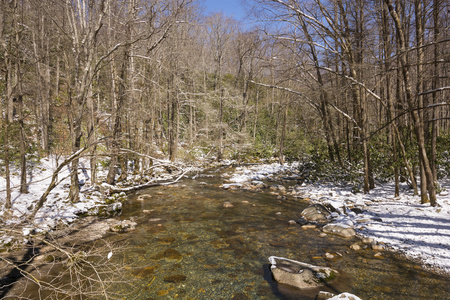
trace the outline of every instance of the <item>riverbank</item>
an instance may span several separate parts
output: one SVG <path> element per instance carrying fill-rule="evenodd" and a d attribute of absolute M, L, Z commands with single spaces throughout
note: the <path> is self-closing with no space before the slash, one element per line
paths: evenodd
<path fill-rule="evenodd" d="M 402 184 L 399 198 L 394 196 L 394 183 L 378 183 L 376 188 L 371 190 L 370 194 L 352 193 L 352 186 L 338 186 L 330 182 L 312 183 L 305 183 L 293 186 L 287 194 L 294 197 L 309 199 L 311 203 L 329 204 L 344 212 L 346 207 L 357 207 L 363 211 L 357 214 L 349 210 L 345 218 L 347 222 L 351 222 L 360 237 L 367 237 L 371 238 L 388 250 L 399 252 L 410 259 L 422 262 L 425 268 L 439 273 L 450 274 L 450 179 L 446 179 L 440 182 L 441 190 L 437 197 L 438 207 L 432 207 L 428 204 L 420 204 L 420 200 L 406 184 Z M 263 165 L 237 168 L 235 173 L 230 175 L 229 185 L 239 186 L 251 182 L 256 184 L 260 181 L 287 178 L 296 179 L 297 164 L 281 166 L 277 164 Z"/>

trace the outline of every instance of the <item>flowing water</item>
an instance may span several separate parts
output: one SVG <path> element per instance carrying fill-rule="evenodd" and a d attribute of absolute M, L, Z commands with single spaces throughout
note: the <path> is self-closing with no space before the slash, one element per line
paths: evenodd
<path fill-rule="evenodd" d="M 321 237 L 318 229 L 303 230 L 299 225 L 289 225 L 288 220 L 298 220 L 301 210 L 308 206 L 307 201 L 296 199 L 277 200 L 277 196 L 266 192 L 256 192 L 241 190 L 225 190 L 219 187 L 222 182 L 218 172 L 212 171 L 194 179 L 186 179 L 175 186 L 155 187 L 138 192 L 146 201 L 131 200 L 124 207 L 122 219 L 134 218 L 138 224 L 136 231 L 111 237 L 111 241 L 125 239 L 129 247 L 122 258 L 129 267 L 128 279 L 133 279 L 134 285 L 133 289 L 118 291 L 137 299 L 314 299 L 319 290 L 300 291 L 273 283 L 268 263 L 268 256 L 275 255 L 317 265 L 328 266 L 340 271 L 342 277 L 333 285 L 320 289 L 336 293 L 351 292 L 364 299 L 449 299 L 449 278 L 424 271 L 417 265 L 385 251 L 381 258 L 374 258 L 374 250 L 368 249 L 355 252 L 348 247 L 359 240 L 328 236 Z M 326 252 L 343 254 L 338 259 L 332 260 L 323 259 Z M 223 207 L 226 201 L 232 203 L 233 207 Z"/>

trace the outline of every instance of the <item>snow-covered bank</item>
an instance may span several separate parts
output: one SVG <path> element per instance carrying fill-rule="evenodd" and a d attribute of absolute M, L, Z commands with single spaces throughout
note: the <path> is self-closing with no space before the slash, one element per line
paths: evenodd
<path fill-rule="evenodd" d="M 281 165 L 277 163 L 267 164 L 255 165 L 244 167 L 238 167 L 235 169 L 235 173 L 231 174 L 228 180 L 232 185 L 237 186 L 241 186 L 243 183 L 255 181 L 260 181 L 268 179 L 279 173 L 289 173 L 296 172 L 298 168 L 298 163 L 294 162 L 296 163 Z M 225 187 L 228 185 L 224 185 Z"/>
<path fill-rule="evenodd" d="M 19 191 L 20 179 L 18 170 L 12 168 L 11 177 L 11 196 L 12 208 L 6 212 L 4 206 L 6 195 L 6 181 L 5 177 L 0 177 L 0 225 L 4 230 L 17 229 L 22 231 L 22 242 L 26 240 L 26 236 L 33 230 L 37 232 L 45 232 L 52 229 L 57 225 L 67 225 L 78 219 L 80 214 L 84 215 L 89 214 L 113 214 L 121 209 L 120 200 L 125 199 L 123 193 L 109 196 L 101 192 L 99 186 L 93 186 L 89 177 L 89 170 L 83 166 L 90 166 L 87 158 L 81 158 L 79 174 L 80 186 L 80 201 L 72 204 L 68 198 L 70 183 L 70 171 L 68 167 L 64 167 L 58 174 L 59 183 L 49 194 L 42 208 L 40 208 L 31 223 L 24 226 L 23 222 L 32 212 L 36 204 L 51 183 L 53 173 L 64 159 L 57 160 L 53 157 L 41 159 L 36 165 L 28 165 L 28 193 L 22 195 Z M 152 177 L 144 176 L 146 181 L 150 180 L 154 181 L 171 179 L 173 175 L 168 173 L 164 168 L 154 165 Z M 0 234 L 0 245 L 12 242 L 12 237 L 8 234 Z M 105 179 L 107 170 L 99 168 L 97 175 L 100 181 Z M 137 175 L 130 179 L 130 184 L 141 181 L 141 176 Z M 20 243 L 20 235 L 16 235 L 14 242 Z M 15 228 L 20 223 L 20 228 Z"/>
<path fill-rule="evenodd" d="M 360 235 L 373 238 L 377 241 L 383 243 L 391 249 L 400 252 L 413 259 L 418 259 L 430 267 L 439 269 L 446 273 L 450 274 L 450 197 L 448 191 L 450 187 L 450 179 L 440 182 L 444 190 L 437 197 L 439 207 L 432 207 L 428 204 L 420 204 L 420 198 L 415 195 L 404 185 L 399 198 L 394 198 L 394 184 L 390 183 L 379 185 L 369 194 L 351 194 L 351 187 L 345 188 L 328 185 L 315 185 L 303 186 L 299 191 L 318 202 L 330 203 L 336 206 L 352 203 L 359 204 L 364 210 L 363 215 L 350 214 L 354 221 L 357 230 Z M 359 223 L 358 220 L 365 219 L 369 221 Z"/>
<path fill-rule="evenodd" d="M 428 204 L 420 204 L 420 198 L 413 195 L 412 191 L 405 185 L 401 187 L 400 197 L 394 198 L 394 187 L 393 183 L 380 184 L 369 194 L 352 194 L 352 186 L 342 187 L 331 184 L 303 184 L 292 189 L 291 194 L 303 198 L 310 198 L 313 203 L 328 203 L 344 211 L 344 207 L 350 207 L 354 206 L 363 209 L 363 213 L 357 214 L 350 212 L 345 218 L 346 222 L 351 221 L 360 236 L 373 238 L 379 243 L 385 244 L 388 248 L 402 253 L 409 258 L 421 260 L 425 266 L 439 270 L 450 275 L 450 192 L 450 179 L 440 182 L 443 191 L 437 196 L 439 207 L 432 207 Z M 281 166 L 277 164 L 271 164 L 238 169 L 229 180 L 235 184 L 267 179 L 278 173 L 291 172 L 295 171 L 296 165 Z"/>
<path fill-rule="evenodd" d="M 77 218 L 77 214 L 84 212 L 91 208 L 96 206 L 100 202 L 104 203 L 100 198 L 101 194 L 99 192 L 86 195 L 86 191 L 91 188 L 88 184 L 81 187 L 80 202 L 73 204 L 68 200 L 68 192 L 70 184 L 69 169 L 66 167 L 59 173 L 58 178 L 61 182 L 50 192 L 44 205 L 37 213 L 33 222 L 34 227 L 44 231 L 54 227 L 57 224 L 67 224 L 72 222 Z M 55 159 L 43 158 L 37 166 L 29 166 L 28 181 L 28 194 L 20 194 L 18 186 L 20 185 L 20 179 L 18 171 L 12 173 L 11 180 L 12 193 L 11 196 L 12 207 L 9 215 L 2 209 L 0 212 L 0 220 L 9 227 L 11 227 L 23 221 L 33 210 L 35 205 L 50 184 L 53 173 L 57 166 L 57 162 Z M 6 179 L 2 177 L 0 180 L 0 196 L 2 200 L 0 204 L 2 208 L 6 197 Z M 86 170 L 80 175 L 80 181 L 84 183 L 89 180 L 89 176 Z"/>

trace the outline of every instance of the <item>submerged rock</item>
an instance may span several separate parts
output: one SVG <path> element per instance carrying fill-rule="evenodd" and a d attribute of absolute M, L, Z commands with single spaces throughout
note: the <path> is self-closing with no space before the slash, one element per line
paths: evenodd
<path fill-rule="evenodd" d="M 147 194 L 143 195 L 139 195 L 137 199 L 137 201 L 144 201 L 151 200 L 152 196 L 150 195 Z"/>
<path fill-rule="evenodd" d="M 230 208 L 235 206 L 230 202 L 226 201 L 225 203 L 224 201 L 223 207 L 226 208 Z"/>
<path fill-rule="evenodd" d="M 119 215 L 122 211 L 122 203 L 120 202 L 112 202 L 114 203 L 106 204 L 98 204 L 91 208 L 77 212 L 76 214 L 81 217 L 92 216 L 96 216 L 106 218 L 113 217 Z"/>
<path fill-rule="evenodd" d="M 145 278 L 150 276 L 153 275 L 154 271 L 156 268 L 156 266 L 151 266 L 147 267 L 142 267 L 134 270 L 130 273 L 135 277 L 140 278 Z"/>
<path fill-rule="evenodd" d="M 133 221 L 129 220 L 122 220 L 124 221 L 119 221 L 111 226 L 110 229 L 110 230 L 114 232 L 123 233 L 132 231 L 136 229 L 137 223 Z"/>
<path fill-rule="evenodd" d="M 274 279 L 279 283 L 284 284 L 302 289 L 318 287 L 327 284 L 336 279 L 338 273 L 336 270 L 326 267 L 312 265 L 284 258 L 272 256 L 268 258 L 272 265 L 271 269 Z"/>
<path fill-rule="evenodd" d="M 176 283 L 182 282 L 186 280 L 187 277 L 184 275 L 172 275 L 170 276 L 165 276 L 164 279 L 165 282 Z"/>
<path fill-rule="evenodd" d="M 175 240 L 175 238 L 171 237 L 160 237 L 162 238 L 157 238 L 157 242 L 160 244 L 164 244 L 168 245 L 173 243 Z"/>
<path fill-rule="evenodd" d="M 169 249 L 164 252 L 164 257 L 167 262 L 179 262 L 182 260 L 182 256 L 177 250 L 173 249 Z"/>

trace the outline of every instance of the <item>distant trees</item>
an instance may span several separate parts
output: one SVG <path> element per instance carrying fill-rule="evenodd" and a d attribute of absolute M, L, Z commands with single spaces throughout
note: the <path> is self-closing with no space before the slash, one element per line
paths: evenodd
<path fill-rule="evenodd" d="M 172 160 L 188 160 L 200 155 L 214 159 L 278 156 L 279 160 L 309 158 L 321 161 L 328 160 L 343 170 L 362 169 L 361 186 L 366 193 L 375 186 L 375 177 L 394 178 L 398 195 L 399 180 L 406 180 L 418 192 L 416 178 L 419 174 L 422 201 L 436 205 L 437 164 L 445 151 L 441 149 L 449 134 L 448 74 L 449 56 L 448 17 L 443 0 L 424 1 L 288 0 L 253 0 L 260 26 L 248 29 L 222 14 L 202 16 L 195 0 L 108 0 L 50 1 L 26 0 L 21 1 L 1 1 L 0 56 L 0 88 L 2 103 L 1 157 L 8 188 L 6 205 L 11 194 L 10 163 L 15 161 L 21 166 L 22 192 L 26 192 L 27 154 L 39 147 L 39 155 L 72 154 L 88 146 L 92 184 L 98 181 L 97 166 L 100 162 L 110 168 L 105 180 L 111 184 L 128 179 L 130 171 L 141 174 L 153 163 L 149 157 L 166 156 Z M 71 163 L 71 202 L 78 202 L 79 182 L 77 173 L 79 163 L 76 157 Z"/>
<path fill-rule="evenodd" d="M 415 177 L 410 161 L 419 166 L 422 202 L 430 201 L 432 206 L 436 205 L 436 172 L 432 170 L 436 160 L 436 133 L 448 131 L 448 122 L 440 118 L 428 118 L 448 109 L 448 102 L 436 102 L 437 98 L 448 94 L 448 78 L 437 76 L 437 70 L 447 70 L 449 62 L 448 51 L 437 51 L 442 43 L 448 45 L 448 24 L 444 25 L 445 15 L 439 8 L 444 4 L 440 0 L 425 2 L 419 0 L 395 2 L 387 0 L 373 2 L 346 0 L 322 1 L 263 0 L 255 2 L 260 4 L 258 12 L 276 26 L 281 23 L 286 25 L 279 31 L 267 30 L 272 37 L 296 56 L 289 68 L 296 70 L 285 78 L 292 84 L 307 74 L 310 91 L 306 93 L 319 108 L 329 158 L 334 161 L 336 155 L 340 161 L 340 144 L 347 139 L 348 159 L 354 161 L 356 153 L 362 153 L 364 166 L 364 189 L 366 193 L 374 187 L 371 151 L 380 156 L 382 136 L 388 137 L 392 148 L 388 159 L 394 162 L 392 166 L 398 189 L 399 166 L 403 164 L 398 161 L 399 149 L 411 179 L 411 184 L 415 186 Z M 307 85 L 297 83 L 294 90 L 303 90 Z M 417 148 L 417 156 L 411 156 L 410 147 Z M 391 128 L 389 134 L 383 128 Z M 409 134 L 414 132 L 414 138 Z"/>

